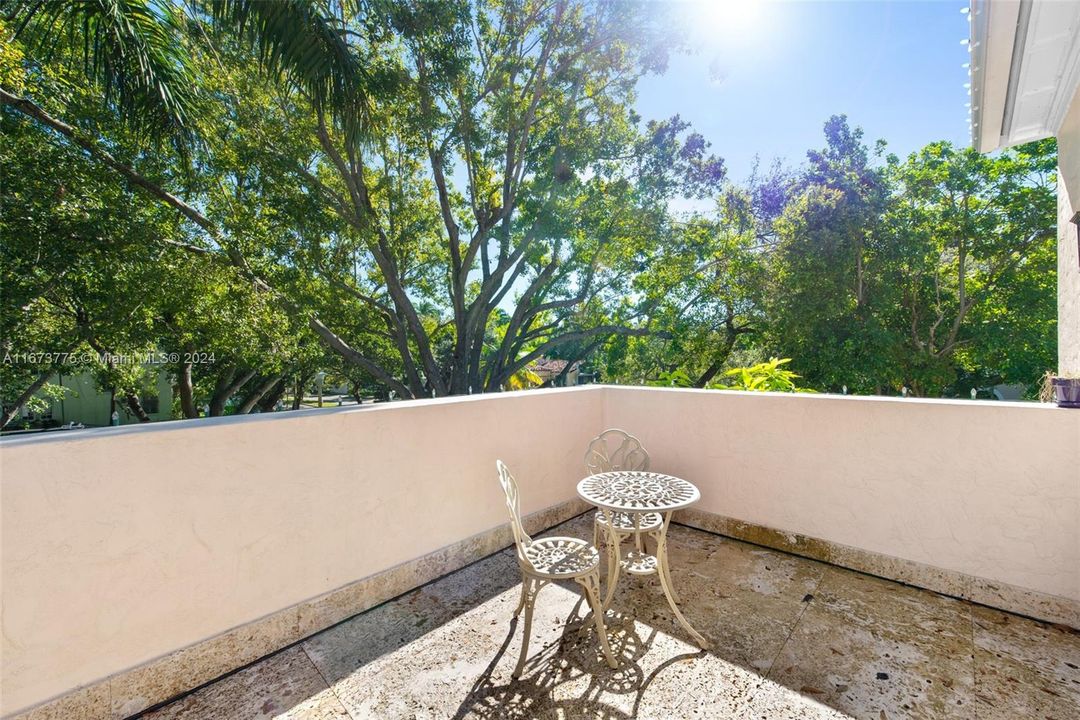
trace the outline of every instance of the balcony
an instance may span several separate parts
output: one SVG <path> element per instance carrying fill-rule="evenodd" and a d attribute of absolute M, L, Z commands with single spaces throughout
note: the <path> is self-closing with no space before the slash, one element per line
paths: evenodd
<path fill-rule="evenodd" d="M 1080 413 L 1036 405 L 593 387 L 107 429 L 3 443 L 3 715 L 33 718 L 395 717 L 1002 717 L 1076 717 L 1080 707 L 1080 555 Z M 590 537 L 589 517 L 574 492 L 586 440 L 609 425 L 630 429 L 644 441 L 657 469 L 691 479 L 702 491 L 701 503 L 679 515 L 672 536 L 673 573 L 685 613 L 715 646 L 704 654 L 689 642 L 649 579 L 622 578 L 609 631 L 621 668 L 606 670 L 576 591 L 552 586 L 540 593 L 529 662 L 521 681 L 509 679 L 522 633 L 511 621 L 519 584 L 493 460 L 505 459 L 519 479 L 531 529 Z"/>
<path fill-rule="evenodd" d="M 599 656 L 592 624 L 585 622 L 580 595 L 573 587 L 552 587 L 542 593 L 529 663 L 520 681 L 510 679 L 521 641 L 520 628 L 510 618 L 520 590 L 513 550 L 505 550 L 364 613 L 147 715 L 145 719 L 292 717 L 713 717 L 822 718 L 871 717 L 1075 717 L 1080 710 L 1080 672 L 1053 660 L 1067 660 L 1080 652 L 1080 639 L 1075 632 L 904 585 L 681 526 L 672 532 L 674 572 L 691 620 L 715 645 L 711 652 L 700 652 L 676 625 L 656 583 L 637 579 L 622 586 L 608 630 L 621 669 L 609 672 Z M 553 529 L 553 534 L 589 536 L 590 517 L 580 516 Z"/>

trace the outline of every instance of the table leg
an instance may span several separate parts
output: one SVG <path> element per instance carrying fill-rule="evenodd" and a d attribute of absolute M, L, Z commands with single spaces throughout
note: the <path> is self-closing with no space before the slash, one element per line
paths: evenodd
<path fill-rule="evenodd" d="M 658 575 L 662 574 L 667 583 L 667 587 L 670 592 L 671 598 L 677 603 L 682 602 L 679 594 L 675 589 L 670 572 L 670 564 L 665 561 L 662 565 L 659 561 L 659 549 L 657 553 L 658 560 L 657 565 L 657 569 Z"/>
<path fill-rule="evenodd" d="M 668 567 L 667 546 L 667 532 L 672 513 L 667 511 L 664 515 L 664 521 L 656 537 L 657 543 L 657 563 L 658 575 L 665 595 L 678 621 L 691 636 L 699 647 L 703 649 L 710 649 L 710 644 L 687 621 L 677 606 Z"/>
<path fill-rule="evenodd" d="M 621 543 L 615 528 L 613 513 L 606 509 L 601 509 L 607 521 L 608 535 L 608 566 L 607 590 L 602 607 L 604 611 L 609 609 L 615 590 L 621 568 Z"/>

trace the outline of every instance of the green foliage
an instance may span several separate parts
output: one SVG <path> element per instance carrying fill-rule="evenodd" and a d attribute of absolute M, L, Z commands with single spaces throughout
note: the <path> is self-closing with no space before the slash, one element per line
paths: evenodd
<path fill-rule="evenodd" d="M 234 268 L 207 260 L 182 248 L 193 242 L 192 232 L 171 209 L 116 181 L 114 174 L 81 151 L 42 132 L 17 114 L 5 112 L 1 118 L 0 164 L 5 180 L 0 190 L 0 252 L 3 258 L 0 334 L 6 353 L 71 353 L 79 361 L 0 365 L 5 411 L 40 374 L 92 372 L 100 387 L 123 397 L 139 395 L 151 374 L 138 359 L 153 353 L 215 359 L 215 363 L 198 364 L 193 368 L 196 402 L 207 402 L 223 366 L 259 367 L 264 373 L 282 373 L 295 353 L 298 328 L 266 292 L 260 292 Z M 113 153 L 150 174 L 183 173 L 183 160 L 177 153 L 147 152 L 152 146 L 110 108 L 68 84 L 65 69 L 29 74 L 20 63 L 6 64 L 3 82 L 51 90 L 50 104 L 108 132 L 113 141 Z M 179 376 L 181 361 L 169 362 L 165 369 Z M 92 360 L 102 354 L 125 358 L 120 362 Z M 253 227 L 233 206 L 235 221 Z"/>
<path fill-rule="evenodd" d="M 798 387 L 795 381 L 801 376 L 781 366 L 791 362 L 790 358 L 779 359 L 774 357 L 765 362 L 747 367 L 734 368 L 725 372 L 724 376 L 728 381 L 709 385 L 717 389 L 735 389 L 749 391 L 774 392 L 815 392 L 812 390 Z"/>
<path fill-rule="evenodd" d="M 118 113 L 131 126 L 151 135 L 160 133 L 184 141 L 191 140 L 190 127 L 196 104 L 195 86 L 179 26 L 181 21 L 174 4 L 165 0 L 45 0 L 41 2 L 14 2 L 4 0 L 5 11 L 10 5 L 13 10 L 8 16 L 18 37 L 39 60 L 81 67 L 83 73 L 99 86 L 106 104 L 115 102 Z"/>
<path fill-rule="evenodd" d="M 779 359 L 771 357 L 769 360 L 749 366 L 732 368 L 722 373 L 721 379 L 704 384 L 706 389 L 729 389 L 766 392 L 798 392 L 809 393 L 815 390 L 799 387 L 795 381 L 801 376 L 781 366 L 791 362 L 790 358 Z M 669 371 L 661 371 L 655 379 L 647 380 L 644 384 L 657 387 L 677 387 L 684 388 L 695 387 L 694 383 L 684 370 L 676 369 Z"/>
<path fill-rule="evenodd" d="M 315 111 L 331 116 L 348 136 L 359 137 L 372 112 L 369 93 L 376 91 L 387 93 L 395 91 L 392 74 L 377 55 L 360 53 L 367 48 L 349 43 L 349 27 L 340 19 L 324 11 L 323 4 L 305 0 L 200 0 L 195 5 L 206 8 L 216 25 L 242 38 L 248 47 L 253 49 L 263 70 L 272 76 L 281 75 L 301 89 Z"/>
<path fill-rule="evenodd" d="M 661 371 L 656 379 L 645 381 L 645 385 L 661 387 L 692 387 L 693 384 L 690 378 L 684 370 L 678 368 L 671 371 Z"/>
<path fill-rule="evenodd" d="M 769 321 L 768 348 L 797 358 L 799 370 L 813 388 L 838 390 L 844 383 L 857 392 L 874 392 L 881 387 L 888 350 L 887 334 L 875 313 L 879 282 L 875 271 L 881 242 L 881 218 L 889 198 L 884 169 L 872 162 L 874 156 L 862 141 L 862 130 L 852 129 L 843 115 L 831 118 L 825 125 L 826 148 L 809 153 L 810 164 L 796 183 L 796 191 L 775 223 L 777 244 L 773 254 L 765 311 Z"/>
<path fill-rule="evenodd" d="M 1 339 L 5 349 L 95 347 L 125 354 L 149 350 L 214 354 L 215 364 L 168 367 L 196 404 L 247 406 L 261 387 L 304 386 L 320 370 L 365 393 L 403 397 L 491 391 L 530 383 L 528 364 L 541 356 L 593 361 L 603 380 L 683 387 L 896 392 L 903 385 L 930 396 L 993 380 L 1031 384 L 1054 359 L 1053 143 L 1043 142 L 988 156 L 936 142 L 904 159 L 886 156 L 841 115 L 827 120 L 824 145 L 797 171 L 776 166 L 740 184 L 727 179 L 722 162 L 680 116 L 643 122 L 634 110 L 634 85 L 677 48 L 659 3 L 395 2 L 88 0 L 12 5 L 18 37 L 0 25 L 0 86 L 42 111 L 5 99 L 0 165 L 3 176 Z M 143 379 L 134 368 L 95 366 L 101 385 L 134 393 Z M 5 406 L 44 371 L 0 367 Z M 679 215 L 671 209 L 677 198 L 715 198 L 715 211 Z M 42 119 L 42 112 L 70 122 L 70 132 Z M 172 148 L 152 135 L 180 138 Z"/>
<path fill-rule="evenodd" d="M 936 394 L 961 372 L 978 372 L 999 377 L 1000 381 L 1034 386 L 1045 369 L 1053 366 L 1056 349 L 1055 225 L 1056 211 L 1056 149 L 1053 140 L 1008 149 L 994 156 L 981 155 L 971 148 L 958 149 L 945 142 L 931 144 L 891 168 L 896 197 L 886 216 L 885 256 L 884 279 L 889 290 L 880 316 L 893 330 L 901 349 L 895 353 L 895 379 L 922 393 Z"/>
<path fill-rule="evenodd" d="M 775 225 L 780 242 L 773 258 L 765 313 L 769 320 L 768 349 L 792 355 L 810 387 L 834 391 L 845 385 L 857 393 L 895 393 L 906 386 L 918 396 L 955 392 L 958 378 L 973 373 L 1002 382 L 1034 385 L 1043 370 L 1054 363 L 1054 206 L 1053 178 L 1056 156 L 1052 140 L 987 155 L 934 142 L 902 161 L 890 156 L 885 164 L 872 164 L 860 132 L 849 129 L 842 117 L 826 125 L 827 149 L 811 155 L 811 163 L 800 182 L 803 189 L 787 206 Z"/>

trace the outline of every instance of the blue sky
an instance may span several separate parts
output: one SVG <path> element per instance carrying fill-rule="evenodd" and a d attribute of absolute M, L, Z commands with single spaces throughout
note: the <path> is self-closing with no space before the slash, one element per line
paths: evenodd
<path fill-rule="evenodd" d="M 967 47 L 960 42 L 968 35 L 968 21 L 961 1 L 919 2 L 897 0 L 812 2 L 760 0 L 714 0 L 672 3 L 671 11 L 689 30 L 693 54 L 673 56 L 665 75 L 645 78 L 639 83 L 637 109 L 646 120 L 680 114 L 711 142 L 713 151 L 725 159 L 731 179 L 744 181 L 757 154 L 765 165 L 774 157 L 799 165 L 808 149 L 823 145 L 822 125 L 831 114 L 845 113 L 853 124 L 863 127 L 869 144 L 879 138 L 887 140 L 889 152 L 904 155 L 933 140 L 945 139 L 960 144 L 969 144 L 967 120 Z"/>

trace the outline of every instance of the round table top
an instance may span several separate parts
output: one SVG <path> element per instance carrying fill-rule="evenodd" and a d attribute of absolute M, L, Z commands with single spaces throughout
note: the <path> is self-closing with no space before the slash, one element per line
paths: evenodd
<path fill-rule="evenodd" d="M 665 512 L 686 507 L 700 500 L 700 493 L 694 485 L 683 479 L 659 473 L 644 471 L 612 471 L 589 476 L 581 480 L 577 487 L 578 495 L 591 504 L 614 511 L 635 513 L 648 512 Z"/>

